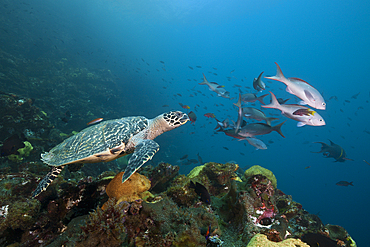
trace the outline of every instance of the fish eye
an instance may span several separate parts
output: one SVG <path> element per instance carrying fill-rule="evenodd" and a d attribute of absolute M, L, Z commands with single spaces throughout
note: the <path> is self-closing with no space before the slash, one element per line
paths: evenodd
<path fill-rule="evenodd" d="M 324 102 L 321 104 L 324 106 L 327 104 Z"/>

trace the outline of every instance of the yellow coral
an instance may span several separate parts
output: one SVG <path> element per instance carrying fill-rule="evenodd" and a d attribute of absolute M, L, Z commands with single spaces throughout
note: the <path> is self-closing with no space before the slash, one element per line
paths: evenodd
<path fill-rule="evenodd" d="M 245 171 L 244 176 L 247 178 L 258 174 L 262 175 L 266 177 L 270 180 L 274 188 L 277 188 L 277 180 L 274 174 L 269 170 L 258 165 L 256 165 L 249 168 L 249 169 Z"/>
<path fill-rule="evenodd" d="M 30 153 L 33 149 L 33 148 L 30 142 L 26 141 L 24 143 L 25 145 L 26 146 L 17 150 L 19 154 L 23 157 L 26 157 L 30 155 Z"/>
<path fill-rule="evenodd" d="M 303 247 L 309 247 L 309 245 L 303 242 L 299 239 L 295 239 L 291 238 L 285 240 L 281 242 L 273 242 L 267 239 L 267 236 L 262 234 L 256 234 L 251 240 L 248 244 L 247 247 L 294 247 L 298 246 Z"/>
<path fill-rule="evenodd" d="M 24 143 L 25 145 L 26 146 L 17 150 L 19 154 L 12 154 L 8 156 L 8 159 L 14 162 L 20 162 L 24 159 L 22 158 L 29 156 L 31 151 L 33 150 L 33 147 L 30 142 L 26 141 Z"/>
<path fill-rule="evenodd" d="M 131 202 L 140 199 L 146 199 L 151 196 L 150 192 L 146 192 L 151 188 L 151 183 L 149 179 L 142 175 L 138 173 L 134 173 L 128 180 L 123 183 L 122 182 L 123 171 L 116 175 L 108 185 L 106 189 L 106 193 L 110 198 L 114 198 L 117 200 L 117 204 L 123 201 Z M 104 210 L 107 204 L 104 204 L 102 208 Z"/>
<path fill-rule="evenodd" d="M 192 179 L 193 178 L 199 175 L 200 172 L 202 171 L 206 164 L 205 165 L 197 166 L 190 171 L 188 175 L 188 177 Z"/>

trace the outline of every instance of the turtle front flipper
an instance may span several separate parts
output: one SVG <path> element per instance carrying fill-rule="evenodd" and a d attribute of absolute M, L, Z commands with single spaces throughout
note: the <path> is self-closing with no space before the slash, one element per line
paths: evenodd
<path fill-rule="evenodd" d="M 122 177 L 122 183 L 123 183 L 133 174 L 145 163 L 153 157 L 155 153 L 159 150 L 159 146 L 155 141 L 148 139 L 140 141 L 137 145 L 134 152 L 129 160 L 128 164 Z"/>
<path fill-rule="evenodd" d="M 46 190 L 47 188 L 54 180 L 60 173 L 65 166 L 56 166 L 58 167 L 53 167 L 49 173 L 42 179 L 35 190 L 34 192 L 33 190 L 32 196 L 33 198 L 39 195 L 41 192 Z"/>

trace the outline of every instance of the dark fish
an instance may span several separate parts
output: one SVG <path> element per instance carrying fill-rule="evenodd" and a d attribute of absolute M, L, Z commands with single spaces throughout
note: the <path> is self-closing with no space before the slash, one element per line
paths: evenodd
<path fill-rule="evenodd" d="M 230 149 L 226 147 L 222 147 L 226 150 L 228 150 Z"/>
<path fill-rule="evenodd" d="M 323 153 L 324 156 L 328 158 L 333 158 L 337 161 L 335 162 L 344 162 L 345 160 L 349 160 L 353 161 L 352 159 L 346 158 L 346 153 L 342 147 L 334 143 L 330 140 L 330 145 L 327 144 L 322 142 L 314 142 L 316 143 L 320 143 L 322 146 L 320 151 L 318 152 L 311 152 L 314 153 Z"/>
<path fill-rule="evenodd" d="M 353 183 L 354 182 L 340 181 L 335 184 L 338 186 L 346 186 L 344 187 L 350 186 L 348 185 L 354 186 Z"/>
<path fill-rule="evenodd" d="M 1 156 L 7 156 L 12 154 L 16 154 L 18 153 L 17 150 L 25 147 L 24 141 L 26 141 L 26 139 L 22 132 L 21 136 L 20 138 L 18 134 L 15 134 L 6 139 L 3 143 L 3 145 L 1 148 Z"/>
<path fill-rule="evenodd" d="M 202 68 L 202 66 L 195 66 L 198 68 Z"/>
<path fill-rule="evenodd" d="M 336 247 L 338 246 L 336 241 L 333 240 L 328 237 L 318 233 L 305 233 L 301 238 L 302 241 L 306 243 L 310 246 L 321 247 Z"/>
<path fill-rule="evenodd" d="M 168 107 L 170 106 L 166 104 L 161 107 Z"/>
<path fill-rule="evenodd" d="M 353 99 L 357 99 L 358 95 L 359 97 L 360 92 L 350 97 Z"/>
<path fill-rule="evenodd" d="M 277 98 L 277 100 L 279 103 L 280 104 L 285 104 L 289 99 L 290 98 L 283 100 L 285 99 L 279 98 Z"/>
<path fill-rule="evenodd" d="M 64 123 L 68 123 L 69 122 L 69 118 L 65 117 L 61 118 L 61 119 Z"/>
<path fill-rule="evenodd" d="M 198 162 L 201 164 L 203 164 L 203 161 L 200 155 L 199 154 L 198 152 L 197 154 Z"/>
<path fill-rule="evenodd" d="M 163 64 L 164 64 L 164 61 L 158 61 Z"/>
<path fill-rule="evenodd" d="M 195 122 L 197 118 L 196 114 L 192 111 L 191 110 L 188 114 L 189 120 L 190 118 L 191 123 L 194 123 Z"/>
<path fill-rule="evenodd" d="M 182 160 L 183 160 L 187 158 L 189 156 L 187 154 L 185 155 L 184 156 L 179 159 Z"/>
<path fill-rule="evenodd" d="M 209 193 L 207 189 L 201 184 L 197 182 L 194 184 L 191 180 L 190 183 L 189 187 L 194 189 L 197 194 L 201 197 L 201 201 L 202 201 L 209 205 L 211 202 L 210 194 Z"/>
<path fill-rule="evenodd" d="M 266 89 L 264 88 L 266 87 L 264 82 L 261 80 L 262 76 L 262 74 L 265 72 L 263 72 L 257 77 L 259 78 L 254 78 L 253 82 L 253 86 L 255 90 L 260 92 Z"/>
<path fill-rule="evenodd" d="M 193 69 L 193 67 L 189 66 L 188 66 L 192 71 Z"/>
<path fill-rule="evenodd" d="M 69 110 L 67 112 L 66 110 L 65 116 L 68 118 L 72 117 L 71 116 L 71 114 Z"/>

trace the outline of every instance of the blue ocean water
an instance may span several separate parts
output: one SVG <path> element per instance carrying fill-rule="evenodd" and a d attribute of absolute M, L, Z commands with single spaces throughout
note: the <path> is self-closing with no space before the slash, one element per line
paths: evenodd
<path fill-rule="evenodd" d="M 370 139 L 369 114 L 370 87 L 365 76 L 369 71 L 370 3 L 366 1 L 254 1 L 130 1 L 115 1 L 79 0 L 75 1 L 35 1 L 31 4 L 22 1 L 15 3 L 34 12 L 19 19 L 19 25 L 29 24 L 29 35 L 52 40 L 55 46 L 66 51 L 69 60 L 84 61 L 88 67 L 109 69 L 116 77 L 123 92 L 121 96 L 128 105 L 117 105 L 125 114 L 152 117 L 171 109 L 187 111 L 178 104 L 189 105 L 198 117 L 195 123 L 186 125 L 156 138 L 161 148 L 154 158 L 154 162 L 164 161 L 175 165 L 184 154 L 196 159 L 199 152 L 204 162 L 212 161 L 222 163 L 233 160 L 243 169 L 258 164 L 273 171 L 278 180 L 278 188 L 290 195 L 309 212 L 319 215 L 323 222 L 343 226 L 357 242 L 358 246 L 366 246 L 366 224 L 370 219 L 367 209 L 370 202 L 368 180 L 370 168 L 363 160 L 370 161 L 368 144 Z M 237 108 L 232 105 L 236 103 L 240 85 L 243 93 L 254 92 L 252 85 L 253 79 L 263 71 L 265 75 L 276 75 L 275 61 L 279 64 L 285 76 L 302 78 L 321 92 L 327 103 L 327 109 L 319 112 L 326 122 L 326 126 L 320 127 L 305 126 L 297 129 L 296 122 L 281 116 L 279 111 L 274 109 L 264 110 L 268 115 L 277 114 L 279 119 L 275 124 L 287 120 L 282 129 L 286 139 L 274 132 L 261 138 L 268 146 L 268 150 L 256 150 L 251 146 L 221 133 L 215 133 L 216 121 L 205 117 L 204 113 L 214 113 L 218 119 L 230 118 L 237 121 Z M 328 142 L 329 139 L 345 149 L 348 157 L 354 160 L 340 163 L 311 152 L 320 150 L 320 145 L 312 142 Z M 220 98 L 203 85 L 198 85 L 202 80 L 202 72 L 211 81 L 217 82 L 230 92 L 233 99 Z M 298 102 L 298 98 L 286 92 L 284 83 L 263 79 L 269 88 L 277 97 L 290 98 L 289 103 Z M 335 184 L 340 180 L 353 181 L 354 186 L 340 187 Z M 188 173 L 195 165 L 181 166 L 180 173 Z M 28 56 L 38 56 L 43 50 L 34 48 Z"/>

